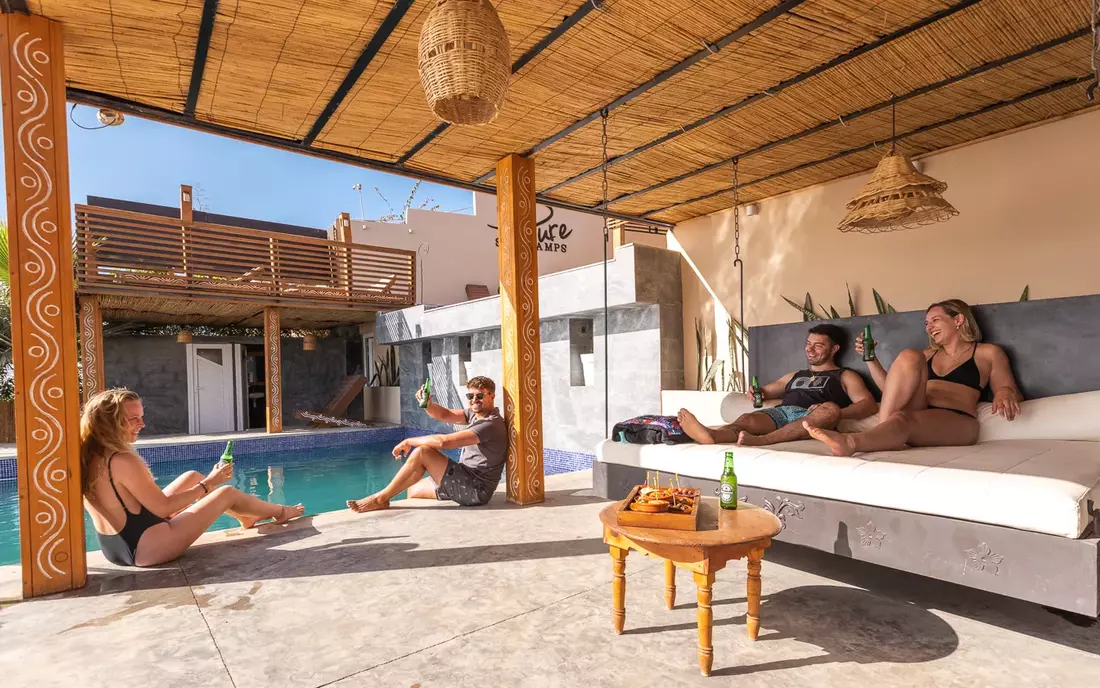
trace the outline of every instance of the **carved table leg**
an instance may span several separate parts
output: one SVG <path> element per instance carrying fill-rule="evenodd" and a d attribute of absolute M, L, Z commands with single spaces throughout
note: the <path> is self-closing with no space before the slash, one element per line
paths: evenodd
<path fill-rule="evenodd" d="M 622 634 L 625 622 L 625 561 L 629 550 L 611 546 L 610 553 L 613 559 L 613 621 L 614 629 L 617 634 Z"/>
<path fill-rule="evenodd" d="M 699 647 L 698 652 L 699 663 L 702 675 L 707 676 L 711 674 L 713 659 L 712 634 L 713 613 L 711 609 L 712 587 L 714 580 L 714 573 L 707 574 L 695 573 L 694 578 L 697 588 L 697 598 L 698 608 L 697 615 Z"/>
<path fill-rule="evenodd" d="M 676 595 L 675 574 L 676 570 L 673 561 L 665 559 L 664 563 L 665 571 L 665 596 L 666 608 L 671 611 L 674 608 Z"/>
<path fill-rule="evenodd" d="M 751 550 L 748 556 L 747 597 L 747 628 L 749 637 L 755 641 L 758 635 L 760 623 L 759 617 L 761 594 L 761 562 L 764 553 L 762 549 Z"/>

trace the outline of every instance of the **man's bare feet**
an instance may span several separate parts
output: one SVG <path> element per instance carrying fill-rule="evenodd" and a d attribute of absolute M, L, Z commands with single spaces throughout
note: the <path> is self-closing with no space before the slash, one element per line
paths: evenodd
<path fill-rule="evenodd" d="M 850 456 L 854 454 L 856 450 L 855 445 L 855 439 L 849 434 L 826 430 L 813 426 L 807 421 L 803 421 L 803 426 L 812 438 L 822 442 L 828 446 L 833 455 L 838 456 Z"/>
<path fill-rule="evenodd" d="M 362 513 L 389 508 L 390 504 L 388 499 L 384 499 L 377 493 L 358 500 L 348 500 L 347 504 L 350 509 L 358 513 Z"/>
<path fill-rule="evenodd" d="M 300 503 L 292 506 L 280 505 L 281 511 L 280 515 L 274 520 L 275 524 L 280 525 L 284 524 L 293 519 L 301 516 L 304 512 L 304 506 Z"/>
<path fill-rule="evenodd" d="M 752 435 L 742 430 L 739 434 L 737 444 L 740 446 L 764 446 L 768 444 L 761 436 Z"/>
<path fill-rule="evenodd" d="M 699 444 L 714 444 L 714 439 L 709 429 L 697 420 L 694 414 L 685 409 L 680 409 L 677 418 L 685 433 Z"/>

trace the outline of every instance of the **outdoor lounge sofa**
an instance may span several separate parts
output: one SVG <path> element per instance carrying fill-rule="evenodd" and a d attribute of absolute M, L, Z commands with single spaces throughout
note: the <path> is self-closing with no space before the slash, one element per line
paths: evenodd
<path fill-rule="evenodd" d="M 1030 305 L 1002 304 L 978 314 L 984 328 L 1002 333 L 1025 394 L 1034 389 L 1013 423 L 993 414 L 989 403 L 979 404 L 980 440 L 976 446 L 921 448 L 833 457 L 823 444 L 810 440 L 756 448 L 719 445 L 635 445 L 609 441 L 599 444 L 593 470 L 594 491 L 607 498 L 620 499 L 651 470 L 709 491 L 718 485 L 725 450 L 733 448 L 741 498 L 777 514 L 785 528 L 776 539 L 1095 617 L 1100 609 L 1100 391 L 1052 394 L 1075 384 L 1095 389 L 1100 362 L 1086 351 L 1095 344 L 1100 297 L 1080 297 Z M 808 324 L 759 327 L 750 332 L 754 368 L 768 380 L 796 367 Z M 752 407 L 742 394 L 666 392 L 662 412 L 671 415 L 684 405 L 708 425 L 727 424 Z M 898 328 L 897 318 L 920 336 L 923 313 L 874 317 L 880 347 Z M 1033 323 L 1010 339 L 1004 325 L 1021 319 Z M 843 425 L 841 430 L 856 430 L 878 422 L 876 417 Z M 1043 356 L 1024 360 L 1032 347 Z M 864 322 L 841 322 L 856 331 Z M 890 359 L 902 348 L 894 345 Z"/>

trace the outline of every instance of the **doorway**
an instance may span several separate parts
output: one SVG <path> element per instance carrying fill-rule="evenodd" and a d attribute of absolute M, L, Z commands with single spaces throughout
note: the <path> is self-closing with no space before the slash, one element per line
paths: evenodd
<path fill-rule="evenodd" d="M 240 415 L 237 408 L 235 391 L 239 371 L 234 354 L 237 345 L 229 344 L 188 344 L 187 361 L 189 400 L 189 433 L 194 434 L 205 434 L 231 432 L 238 429 Z"/>

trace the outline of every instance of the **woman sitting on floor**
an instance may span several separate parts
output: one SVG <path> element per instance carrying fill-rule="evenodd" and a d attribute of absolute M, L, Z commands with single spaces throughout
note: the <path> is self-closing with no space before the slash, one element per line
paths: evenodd
<path fill-rule="evenodd" d="M 953 299 L 931 305 L 926 311 L 925 328 L 931 346 L 923 351 L 909 349 L 902 351 L 888 372 L 877 359 L 867 363 L 874 381 L 883 392 L 879 424 L 868 431 L 848 434 L 822 429 L 803 423 L 812 437 L 825 443 L 836 456 L 849 456 L 856 452 L 899 450 L 907 446 L 947 446 L 976 444 L 979 437 L 977 406 L 981 392 L 988 386 L 993 390 L 993 411 L 1011 421 L 1017 416 L 1022 399 L 1005 352 L 999 346 L 981 342 L 981 333 L 969 306 L 961 300 Z M 863 340 L 861 334 L 856 341 L 856 351 L 862 354 Z"/>
<path fill-rule="evenodd" d="M 80 454 L 84 500 L 105 557 L 114 564 L 128 566 L 154 566 L 178 558 L 223 512 L 233 516 L 246 529 L 267 518 L 281 524 L 304 513 L 303 505 L 287 506 L 272 504 L 223 484 L 232 478 L 232 464 L 219 464 L 205 477 L 194 471 L 184 473 L 163 489 L 157 486 L 149 468 L 132 447 L 144 425 L 142 404 L 138 394 L 124 389 L 113 389 L 94 395 L 84 406 L 80 428 Z"/>

